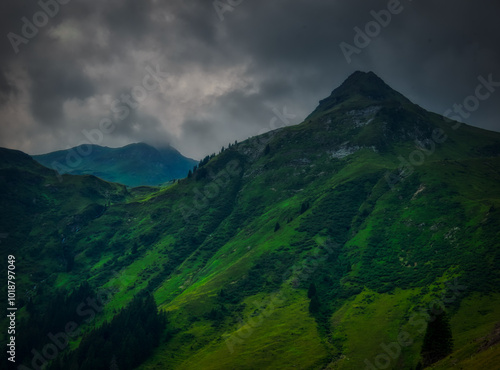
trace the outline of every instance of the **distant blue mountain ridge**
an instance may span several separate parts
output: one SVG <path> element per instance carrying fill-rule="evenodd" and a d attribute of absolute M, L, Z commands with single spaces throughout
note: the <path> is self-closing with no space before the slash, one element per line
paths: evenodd
<path fill-rule="evenodd" d="M 199 162 L 184 156 L 170 145 L 157 148 L 145 143 L 134 143 L 118 148 L 112 148 L 96 145 L 87 145 L 53 152 L 41 155 L 35 155 L 31 157 L 44 166 L 55 170 L 61 174 L 66 173 L 77 175 L 93 175 L 107 181 L 120 183 L 131 187 L 147 185 L 154 186 L 176 179 L 187 177 L 188 171 Z M 88 153 L 88 155 L 74 155 L 77 153 Z"/>

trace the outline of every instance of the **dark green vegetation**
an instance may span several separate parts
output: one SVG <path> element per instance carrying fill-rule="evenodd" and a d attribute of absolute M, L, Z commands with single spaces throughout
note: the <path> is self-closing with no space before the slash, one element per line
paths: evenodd
<path fill-rule="evenodd" d="M 436 367 L 491 368 L 500 361 L 497 326 L 500 321 L 500 134 L 447 121 L 413 104 L 370 73 L 357 72 L 330 95 L 301 125 L 276 130 L 234 145 L 205 160 L 187 178 L 167 187 L 143 187 L 130 189 L 89 176 L 57 176 L 18 151 L 0 151 L 1 225 L 9 234 L 0 247 L 16 256 L 19 315 L 30 321 L 29 301 L 41 302 L 50 308 L 62 288 L 68 292 L 86 282 L 93 291 L 105 290 L 110 296 L 92 323 L 82 323 L 80 336 L 71 339 L 67 358 L 91 351 L 93 338 L 116 335 L 113 317 L 120 321 L 120 309 L 151 294 L 170 324 L 139 369 L 258 369 L 263 368 L 364 369 L 367 365 L 414 369 L 422 359 L 421 352 L 431 305 L 442 305 L 449 318 L 454 345 L 452 354 L 432 365 Z M 104 366 L 121 368 L 123 359 L 109 354 L 127 347 L 106 351 Z"/>
<path fill-rule="evenodd" d="M 448 318 L 445 312 L 437 315 L 433 321 L 429 321 L 426 332 L 425 334 L 421 351 L 424 366 L 430 365 L 444 358 L 452 352 L 453 344 L 452 334 Z"/>
<path fill-rule="evenodd" d="M 105 180 L 119 183 L 129 186 L 139 186 L 143 185 L 156 186 L 177 179 L 186 177 L 188 170 L 193 168 L 198 162 L 183 156 L 171 146 L 157 149 L 144 143 L 138 143 L 119 148 L 112 148 L 95 145 L 82 145 L 74 148 L 33 156 L 36 161 L 45 166 L 61 173 L 77 175 L 93 175 Z"/>
<path fill-rule="evenodd" d="M 78 348 L 53 362 L 50 370 L 78 369 L 85 370 L 107 370 L 114 364 L 117 368 L 126 370 L 135 368 L 143 362 L 152 353 L 154 348 L 158 346 L 163 332 L 166 326 L 166 319 L 164 314 L 159 314 L 154 299 L 150 294 L 143 298 L 135 297 L 127 307 L 119 311 L 112 320 L 91 331 L 84 336 Z"/>
<path fill-rule="evenodd" d="M 79 315 L 78 312 L 84 312 L 83 307 L 79 307 L 82 302 L 86 302 L 87 298 L 95 299 L 96 294 L 93 290 L 87 283 L 84 283 L 73 291 L 68 293 L 62 290 L 57 291 L 52 295 L 45 295 L 46 299 L 40 300 L 42 294 L 29 300 L 26 306 L 26 310 L 29 315 L 19 322 L 19 333 L 28 333 L 31 335 L 21 335 L 18 342 L 17 351 L 18 358 L 27 360 L 34 356 L 31 351 L 34 348 L 42 349 L 47 343 L 48 339 L 48 334 L 63 346 L 67 344 L 68 340 L 71 336 L 76 337 L 79 333 L 79 328 L 85 321 L 90 319 L 90 316 Z M 71 331 L 66 334 L 66 324 L 71 322 L 76 324 L 71 326 Z M 30 366 L 30 361 L 25 361 L 23 365 Z"/>

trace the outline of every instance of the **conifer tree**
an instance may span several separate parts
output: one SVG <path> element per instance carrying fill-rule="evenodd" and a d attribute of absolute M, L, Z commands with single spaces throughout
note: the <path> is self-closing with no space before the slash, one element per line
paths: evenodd
<path fill-rule="evenodd" d="M 319 312 L 320 308 L 320 302 L 317 294 L 316 294 L 311 297 L 311 298 L 309 306 L 309 312 L 311 313 L 315 313 Z"/>
<path fill-rule="evenodd" d="M 428 323 L 421 351 L 424 367 L 434 363 L 445 357 L 451 353 L 453 348 L 453 343 L 452 334 L 449 322 L 449 319 L 445 312 L 443 312 L 435 317 L 434 321 Z"/>
<path fill-rule="evenodd" d="M 304 213 L 309 207 L 309 202 L 303 202 L 301 206 L 300 214 Z"/>
<path fill-rule="evenodd" d="M 308 290 L 308 298 L 310 298 L 310 299 L 317 294 L 317 292 L 316 287 L 314 283 L 311 283 Z"/>

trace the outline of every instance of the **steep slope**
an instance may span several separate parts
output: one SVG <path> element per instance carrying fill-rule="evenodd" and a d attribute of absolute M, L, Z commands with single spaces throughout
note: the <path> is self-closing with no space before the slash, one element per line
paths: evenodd
<path fill-rule="evenodd" d="M 72 288 L 84 281 L 113 293 L 96 323 L 110 319 L 135 296 L 150 292 L 162 309 L 168 313 L 170 339 L 161 344 L 140 369 L 206 369 L 309 368 L 313 369 L 414 368 L 420 360 L 419 353 L 426 325 L 436 313 L 433 307 L 443 306 L 450 316 L 457 361 L 467 361 L 473 350 L 485 361 L 492 361 L 498 354 L 498 346 L 492 345 L 487 357 L 471 341 L 491 337 L 500 318 L 499 304 L 500 238 L 500 134 L 448 121 L 411 103 L 372 73 L 356 72 L 337 89 L 300 125 L 276 130 L 229 147 L 187 178 L 167 188 L 143 188 L 107 206 L 103 213 L 71 229 L 62 221 L 79 211 L 69 209 L 59 214 L 60 220 L 35 231 L 24 230 L 26 236 L 17 252 L 22 257 L 20 265 L 33 266 L 38 275 L 26 276 L 26 285 L 37 284 L 46 291 L 30 293 L 41 302 L 57 287 Z M 55 270 L 44 260 L 37 264 L 30 253 L 43 235 L 45 245 L 57 244 L 62 233 L 75 259 L 72 271 L 65 271 L 62 264 Z M 13 218 L 12 231 L 22 230 L 18 218 Z M 69 182 L 85 181 L 77 176 L 64 176 Z M 4 207 L 13 208 L 16 201 L 13 195 Z M 48 196 L 45 188 L 34 185 L 34 190 Z M 119 369 L 127 366 L 117 358 Z M 59 202 L 64 203 L 68 196 L 61 195 Z M 37 172 L 42 179 L 49 175 Z"/>
<path fill-rule="evenodd" d="M 138 143 L 119 148 L 112 148 L 95 145 L 84 145 L 66 150 L 33 156 L 34 159 L 46 167 L 54 169 L 61 173 L 80 174 L 90 174 L 108 181 L 120 183 L 130 186 L 150 185 L 155 186 L 179 178 L 184 178 L 187 174 L 198 162 L 183 156 L 173 147 L 168 146 L 157 149 L 144 143 Z"/>
<path fill-rule="evenodd" d="M 65 242 L 65 234 L 76 232 L 93 219 L 100 217 L 109 205 L 132 198 L 132 194 L 126 190 L 125 186 L 106 182 L 90 175 L 77 177 L 68 175 L 59 176 L 55 171 L 46 168 L 35 161 L 28 155 L 18 151 L 0 148 L 0 219 L 1 231 L 7 235 L 2 245 L 2 251 L 17 255 L 27 260 L 19 262 L 24 266 L 17 282 L 26 288 L 49 276 L 53 272 L 70 270 L 73 256 Z M 40 267 L 36 261 L 43 261 Z"/>

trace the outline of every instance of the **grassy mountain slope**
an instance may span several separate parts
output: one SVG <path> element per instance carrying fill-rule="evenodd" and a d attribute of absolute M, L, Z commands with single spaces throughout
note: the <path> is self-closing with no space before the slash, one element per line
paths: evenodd
<path fill-rule="evenodd" d="M 179 178 L 184 178 L 187 174 L 198 162 L 183 156 L 176 150 L 169 146 L 158 149 L 144 143 L 138 143 L 119 148 L 112 148 L 95 145 L 84 145 L 71 149 L 33 156 L 35 160 L 47 167 L 52 168 L 62 173 L 79 174 L 90 174 L 108 181 L 121 183 L 130 186 L 150 185 L 155 186 Z"/>
<path fill-rule="evenodd" d="M 447 369 L 454 362 L 470 365 L 471 355 L 480 364 L 492 363 L 498 357 L 499 345 L 483 345 L 481 341 L 494 342 L 496 325 L 500 322 L 499 302 L 500 134 L 450 122 L 411 103 L 371 73 L 356 72 L 337 89 L 300 125 L 276 130 L 231 146 L 195 172 L 193 176 L 166 188 L 138 188 L 130 190 L 92 178 L 96 184 L 84 186 L 89 177 L 65 176 L 60 187 L 80 185 L 81 205 L 41 208 L 40 215 L 53 215 L 53 222 L 44 225 L 30 217 L 21 225 L 21 217 L 29 212 L 31 192 L 64 205 L 70 196 L 62 191 L 51 197 L 48 184 L 56 177 L 44 168 L 27 168 L 29 160 L 8 158 L 2 162 L 14 163 L 0 174 L 9 179 L 9 170 L 41 178 L 22 194 L 2 183 L 2 191 L 13 196 L 4 200 L 4 209 L 18 209 L 12 218 L 11 235 L 26 235 L 17 248 L 20 269 L 34 273 L 25 277 L 26 286 L 40 284 L 48 293 L 57 287 L 72 288 L 84 281 L 113 293 L 96 325 L 110 319 L 140 292 L 151 292 L 161 309 L 168 313 L 172 338 L 159 346 L 140 369 L 253 369 L 262 368 L 361 369 L 378 362 L 388 368 L 414 368 L 420 360 L 419 353 L 427 321 L 432 318 L 432 304 L 443 304 L 450 315 L 455 344 L 453 358 L 437 364 Z M 57 253 L 62 233 L 75 262 L 69 271 Z M 110 203 L 98 197 L 102 190 L 89 194 L 90 189 L 108 186 L 116 198 Z M 102 212 L 85 217 L 89 203 L 107 205 Z M 315 299 L 309 297 L 311 283 L 316 288 Z"/>

